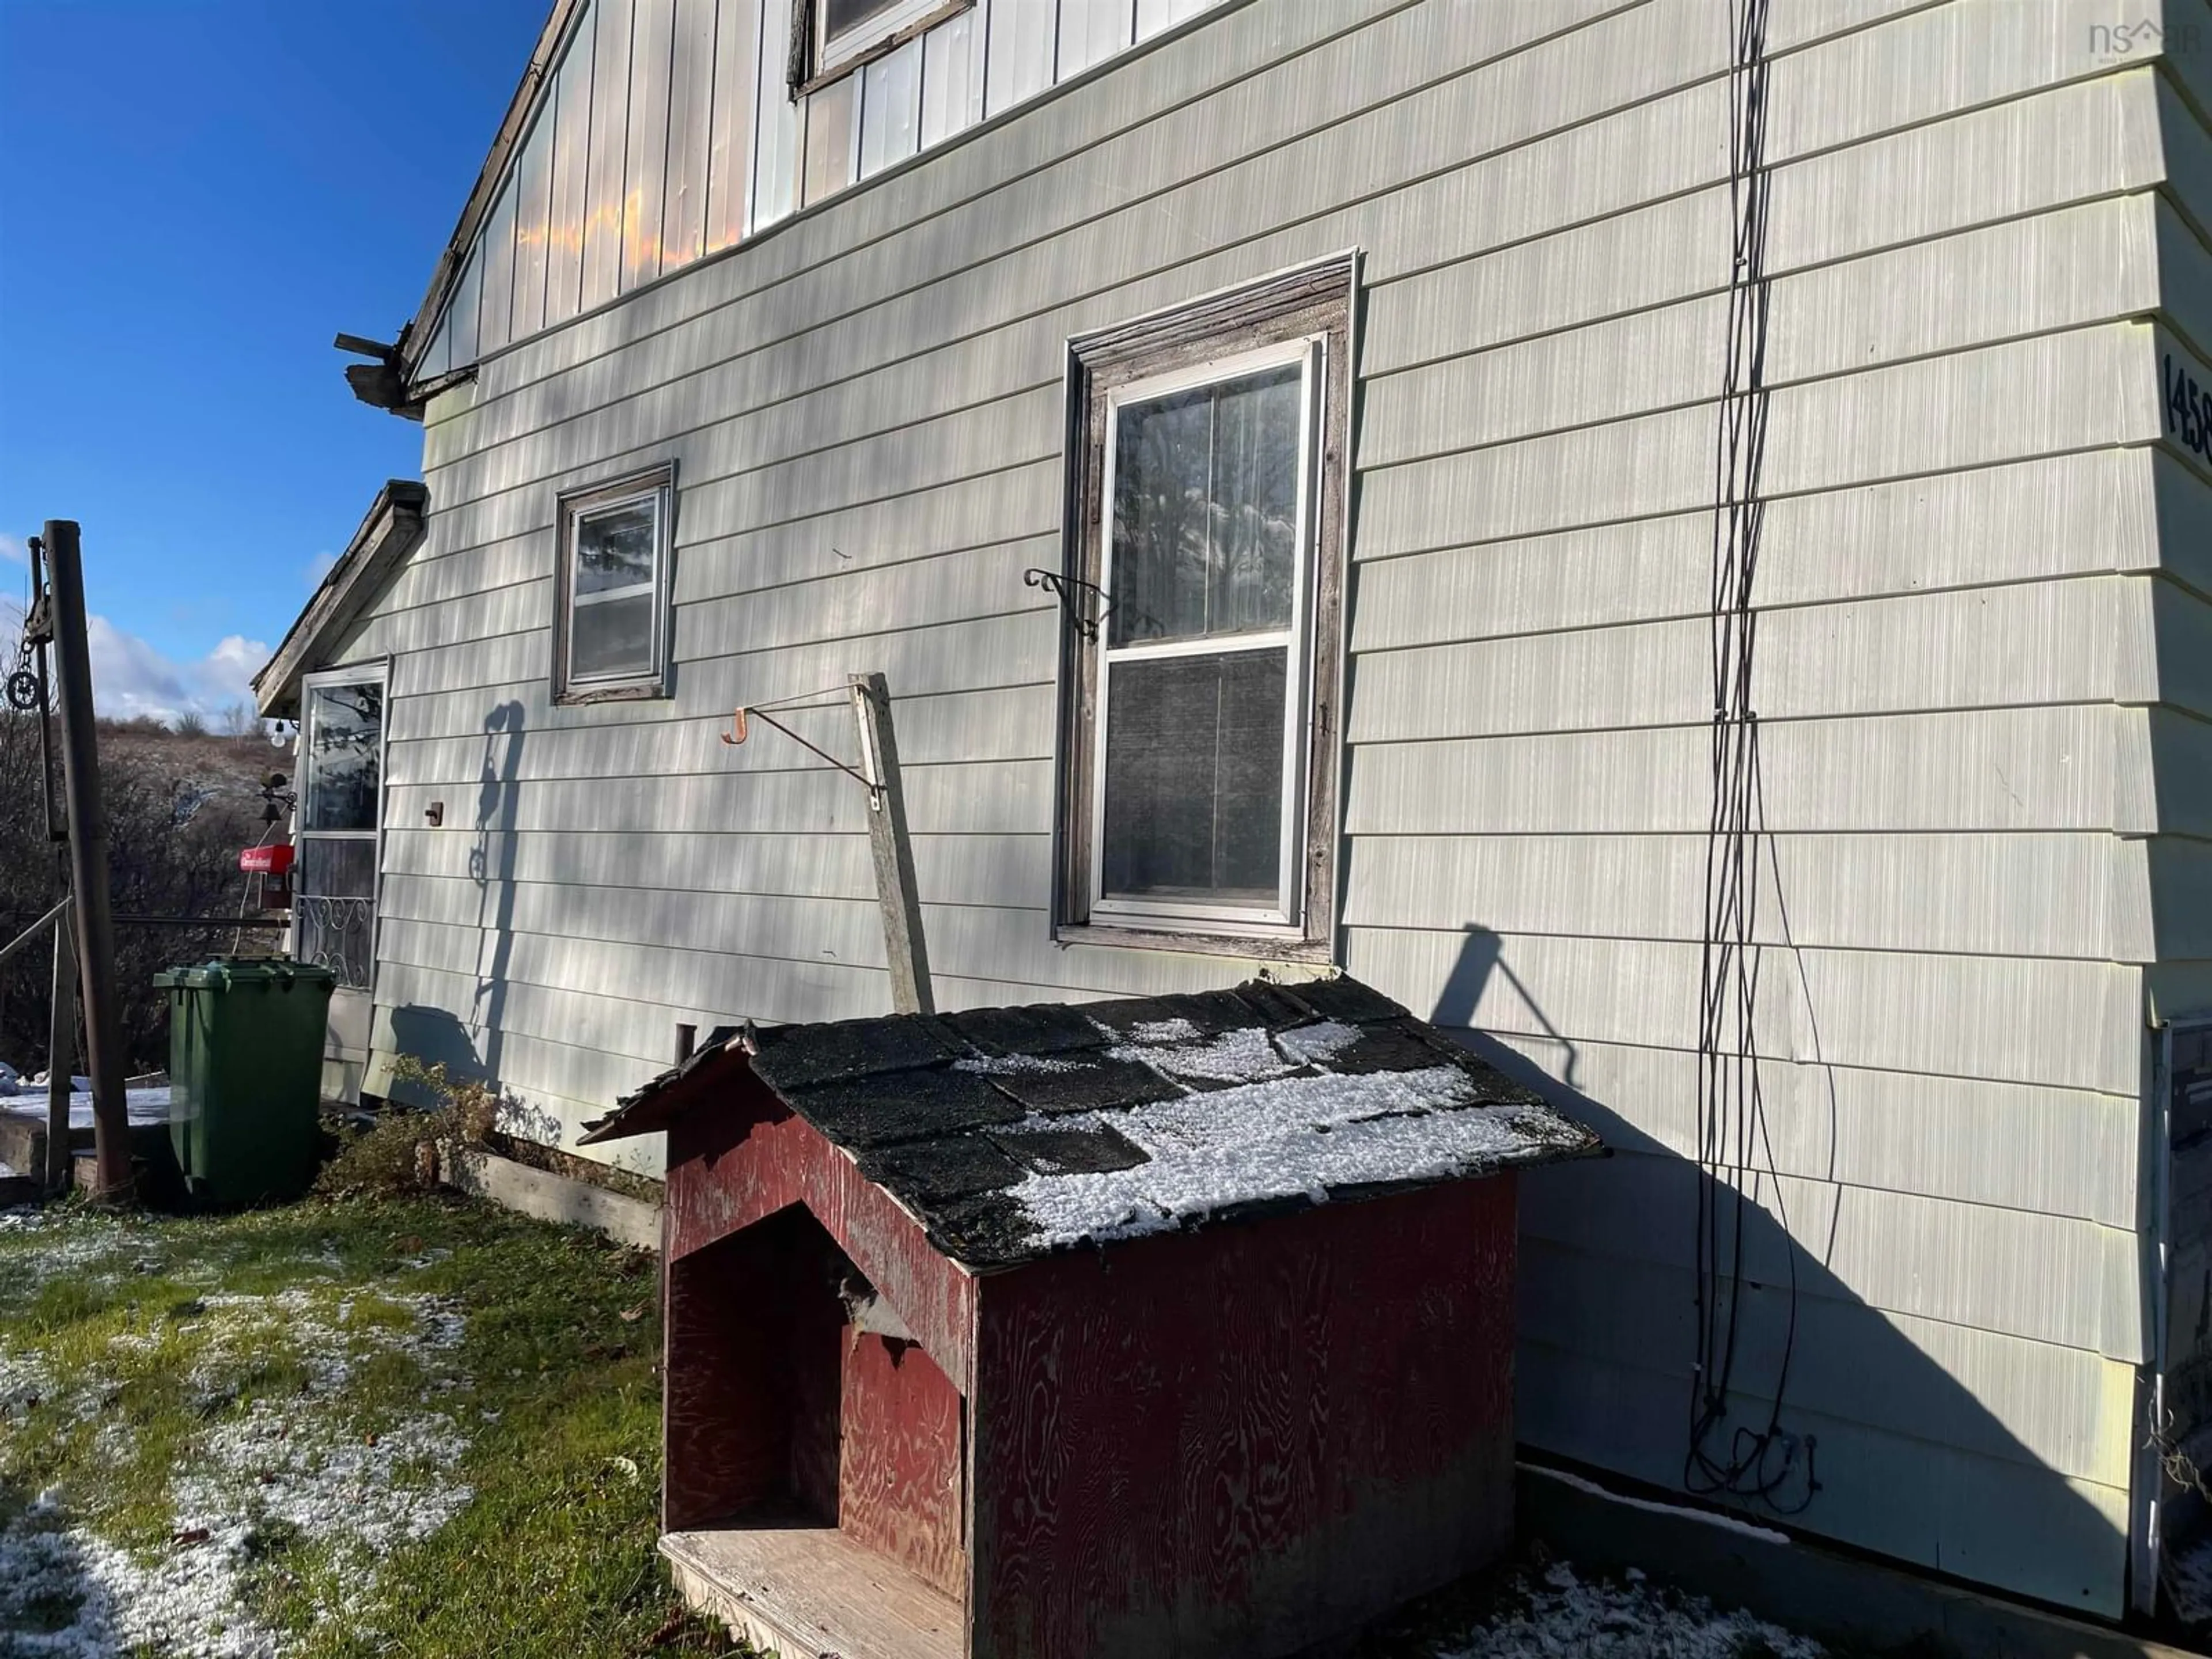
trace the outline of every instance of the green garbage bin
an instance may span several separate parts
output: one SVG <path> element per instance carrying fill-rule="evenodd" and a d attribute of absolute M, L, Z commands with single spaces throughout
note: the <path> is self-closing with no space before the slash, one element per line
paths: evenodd
<path fill-rule="evenodd" d="M 155 975 L 155 985 L 168 993 L 171 1018 L 171 1137 L 179 1165 L 193 1194 L 220 1205 L 297 1197 L 313 1179 L 319 1151 L 318 1116 L 327 1012 L 336 976 L 328 969 L 277 958 L 222 958 Z"/>

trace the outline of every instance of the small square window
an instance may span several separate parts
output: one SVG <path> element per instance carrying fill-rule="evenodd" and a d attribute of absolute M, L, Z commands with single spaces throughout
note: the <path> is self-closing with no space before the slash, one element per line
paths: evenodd
<path fill-rule="evenodd" d="M 903 41 L 970 8 L 975 0 L 794 0 L 789 82 L 794 94 L 808 91 L 823 81 L 847 74 Z"/>
<path fill-rule="evenodd" d="M 1060 928 L 1106 942 L 1222 940 L 1220 946 L 1302 957 L 1327 951 L 1333 926 L 1343 444 L 1352 269 L 1343 259 L 1071 343 L 1071 499 L 1066 587 L 1073 595 L 1063 705 Z"/>
<path fill-rule="evenodd" d="M 564 702 L 666 695 L 669 651 L 669 574 L 674 492 L 672 465 L 561 497 L 555 676 L 556 693 Z"/>

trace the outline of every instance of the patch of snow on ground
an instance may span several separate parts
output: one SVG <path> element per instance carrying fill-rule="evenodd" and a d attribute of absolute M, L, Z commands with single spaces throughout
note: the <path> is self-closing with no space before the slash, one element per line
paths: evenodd
<path fill-rule="evenodd" d="M 1497 1617 L 1467 1644 L 1438 1648 L 1435 1659 L 1736 1659 L 1747 1650 L 1770 1652 L 1778 1659 L 1824 1659 L 1826 1650 L 1818 1644 L 1740 1612 L 1722 1613 L 1703 1600 L 1656 1590 L 1636 1575 L 1625 1585 L 1583 1583 L 1565 1564 L 1556 1564 L 1526 1583 L 1527 1608 Z"/>
<path fill-rule="evenodd" d="M 48 1282 L 64 1277 L 100 1283 L 112 1282 L 127 1255 L 139 1252 L 142 1242 L 126 1224 L 89 1225 L 71 1219 L 64 1211 L 24 1209 L 0 1212 L 0 1242 L 27 1234 L 44 1235 L 36 1251 L 11 1252 L 0 1287 L 0 1303 L 29 1301 Z"/>
<path fill-rule="evenodd" d="M 14 1352 L 0 1345 L 0 1425 L 22 1419 L 42 1401 L 51 1397 L 54 1391 L 54 1378 L 37 1355 Z"/>
<path fill-rule="evenodd" d="M 121 1548 L 82 1519 L 65 1521 L 62 1504 L 96 1518 L 100 1493 L 50 1493 L 0 1531 L 0 1626 L 8 1655 L 106 1656 L 146 1643 L 173 1659 L 275 1659 L 283 1644 L 246 1609 L 247 1579 L 267 1540 L 301 1534 L 325 1547 L 336 1601 L 319 1607 L 319 1616 L 360 1615 L 364 1570 L 402 1544 L 428 1537 L 459 1513 L 473 1494 L 457 1474 L 471 1437 L 455 1415 L 431 1403 L 465 1382 L 453 1358 L 465 1334 L 465 1319 L 444 1297 L 380 1291 L 331 1303 L 296 1287 L 267 1296 L 212 1293 L 173 1313 L 159 1336 L 124 1330 L 110 1339 L 118 1358 L 173 1340 L 198 1348 L 186 1382 L 209 1422 L 173 1474 L 170 1540 L 149 1551 Z M 408 1355 L 422 1372 L 422 1402 L 367 1417 L 353 1408 L 348 1389 L 365 1360 L 390 1352 Z M 0 1349 L 0 1401 L 98 1400 L 112 1388 L 96 1364 L 61 1397 L 42 1362 Z M 233 1406 L 255 1369 L 284 1358 L 301 1363 L 309 1379 L 301 1393 L 254 1399 L 242 1412 Z M 103 1232 L 107 1255 L 129 1247 L 127 1231 L 113 1225 L 55 1231 L 84 1258 Z"/>
<path fill-rule="evenodd" d="M 104 1591 L 88 1579 L 82 1544 L 65 1530 L 51 1494 L 42 1494 L 24 1513 L 0 1528 L 0 1633 L 7 1637 L 6 1654 L 28 1659 L 109 1659 L 123 1648 L 114 1632 L 112 1607 Z"/>
<path fill-rule="evenodd" d="M 1442 1066 L 1415 1072 L 1282 1079 L 1103 1114 L 1077 1114 L 1049 1120 L 1053 1127 L 1091 1129 L 1111 1125 L 1152 1159 L 1130 1170 L 1060 1176 L 1032 1175 L 1010 1190 L 1049 1249 L 1089 1238 L 1102 1241 L 1161 1231 L 1235 1204 L 1307 1194 L 1320 1202 L 1327 1188 L 1375 1182 L 1444 1178 L 1519 1149 L 1525 1142 L 1516 1109 L 1466 1107 L 1474 1085 L 1459 1067 Z"/>

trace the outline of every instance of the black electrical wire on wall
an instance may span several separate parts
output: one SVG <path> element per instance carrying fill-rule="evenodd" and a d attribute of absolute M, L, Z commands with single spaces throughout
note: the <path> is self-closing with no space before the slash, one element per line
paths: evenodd
<path fill-rule="evenodd" d="M 1730 0 L 1730 188 L 1734 228 L 1725 359 L 1719 409 L 1711 601 L 1712 798 L 1707 848 L 1698 1042 L 1698 1169 L 1696 1252 L 1697 1340 L 1684 1484 L 1694 1494 L 1761 1503 L 1781 1515 L 1802 1512 L 1817 1491 L 1814 1439 L 1787 1431 L 1783 1420 L 1797 1321 L 1797 1253 L 1775 1170 L 1759 1069 L 1759 863 L 1765 828 L 1753 675 L 1758 617 L 1753 603 L 1763 511 L 1760 486 L 1770 397 L 1764 380 L 1770 290 L 1765 266 L 1770 179 L 1764 155 L 1768 109 L 1767 0 Z M 1747 1223 L 1770 1194 L 1788 1261 L 1786 1327 L 1771 1376 L 1740 1377 L 1746 1295 Z M 1730 1399 L 1741 1389 L 1769 1403 L 1732 1423 Z"/>

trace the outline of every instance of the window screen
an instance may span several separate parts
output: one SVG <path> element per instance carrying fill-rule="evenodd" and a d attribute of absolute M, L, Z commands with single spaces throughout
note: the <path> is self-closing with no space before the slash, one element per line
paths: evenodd
<path fill-rule="evenodd" d="M 1105 897 L 1147 896 L 1262 907 L 1273 905 L 1279 892 L 1286 651 L 1280 647 L 1227 654 L 1140 659 L 1121 664 L 1111 676 L 1107 726 L 1102 892 Z"/>

